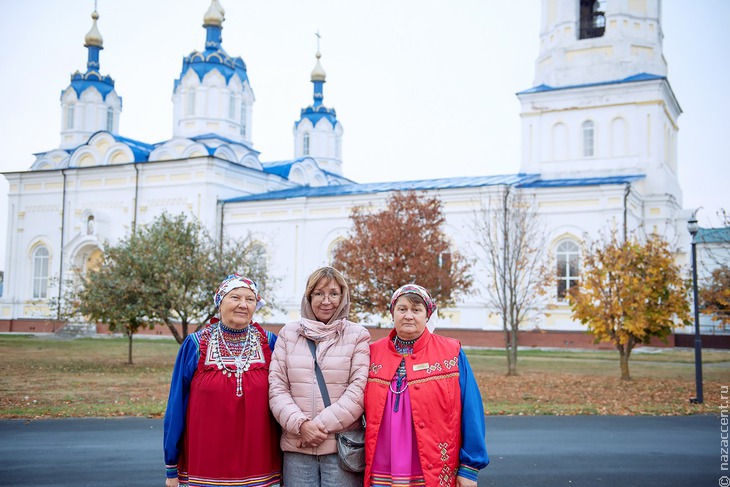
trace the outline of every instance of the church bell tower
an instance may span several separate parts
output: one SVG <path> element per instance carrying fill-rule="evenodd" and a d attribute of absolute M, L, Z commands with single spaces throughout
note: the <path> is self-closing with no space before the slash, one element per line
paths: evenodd
<path fill-rule="evenodd" d="M 521 103 L 522 147 L 521 173 L 538 173 L 547 178 L 580 178 L 634 175 L 641 176 L 643 194 L 672 199 L 675 205 L 682 205 L 677 173 L 677 145 L 678 119 L 681 109 L 667 79 L 667 66 L 662 50 L 661 0 L 542 0 L 542 13 L 539 54 L 535 64 L 534 86 L 517 94 Z"/>

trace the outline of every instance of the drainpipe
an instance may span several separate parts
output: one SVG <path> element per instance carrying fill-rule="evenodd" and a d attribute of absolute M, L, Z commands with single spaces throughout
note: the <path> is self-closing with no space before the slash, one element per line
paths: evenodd
<path fill-rule="evenodd" d="M 631 183 L 626 183 L 624 196 L 623 203 L 623 241 L 626 242 L 627 240 L 627 227 L 628 205 L 628 197 L 631 191 Z"/>
<path fill-rule="evenodd" d="M 61 316 L 61 306 L 63 282 L 64 252 L 65 222 L 65 202 L 67 186 L 67 179 L 65 169 L 61 170 L 63 181 L 62 197 L 61 220 L 61 229 L 60 250 L 60 254 L 59 261 L 60 259 L 59 276 L 58 297 L 57 318 L 60 322 Z"/>
<path fill-rule="evenodd" d="M 132 226 L 132 235 L 136 234 L 136 225 L 138 205 L 139 183 L 139 174 L 138 163 L 134 162 L 133 166 L 135 170 L 135 187 L 134 204 Z"/>
<path fill-rule="evenodd" d="M 221 210 L 220 222 L 219 237 L 219 250 L 222 256 L 223 249 L 224 227 L 224 209 L 226 202 L 221 200 L 220 204 Z"/>

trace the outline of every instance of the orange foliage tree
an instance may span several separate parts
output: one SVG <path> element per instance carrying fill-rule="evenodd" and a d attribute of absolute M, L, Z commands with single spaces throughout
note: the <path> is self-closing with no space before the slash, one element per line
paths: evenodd
<path fill-rule="evenodd" d="M 342 271 L 351 287 L 352 309 L 358 316 L 375 315 L 389 318 L 389 303 L 392 293 L 400 286 L 409 283 L 416 283 L 428 289 L 440 308 L 452 307 L 458 297 L 468 294 L 473 282 L 469 271 L 470 263 L 464 256 L 451 247 L 443 228 L 445 222 L 440 199 L 420 197 L 414 192 L 396 192 L 388 199 L 386 208 L 371 214 L 366 206 L 359 206 L 352 209 L 350 217 L 353 225 L 347 237 L 335 249 L 333 264 Z"/>
<path fill-rule="evenodd" d="M 714 242 L 718 247 L 716 256 L 710 250 L 710 257 L 717 266 L 703 284 L 699 291 L 699 300 L 703 314 L 710 315 L 724 326 L 730 325 L 730 264 L 728 260 L 730 241 L 727 236 L 730 235 L 730 213 L 723 209 L 718 212 L 723 228 L 718 228 L 716 235 L 721 236 L 719 242 Z"/>
<path fill-rule="evenodd" d="M 688 286 L 668 244 L 661 236 L 653 234 L 642 243 L 636 237 L 621 242 L 614 232 L 607 241 L 593 242 L 584 255 L 584 265 L 579 286 L 572 288 L 569 297 L 573 318 L 586 325 L 595 338 L 595 342 L 612 342 L 619 352 L 621 379 L 630 380 L 629 359 L 632 351 L 637 344 L 648 344 L 654 336 L 664 340 L 678 324 L 690 324 Z"/>
<path fill-rule="evenodd" d="M 699 291 L 699 300 L 702 305 L 702 312 L 712 316 L 719 321 L 724 326 L 730 325 L 730 267 L 725 265 L 714 269 L 708 281 Z"/>

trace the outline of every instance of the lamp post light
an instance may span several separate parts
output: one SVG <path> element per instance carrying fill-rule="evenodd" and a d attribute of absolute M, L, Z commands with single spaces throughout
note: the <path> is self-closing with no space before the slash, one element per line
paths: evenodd
<path fill-rule="evenodd" d="M 699 225 L 696 216 L 697 211 L 696 209 L 688 220 L 688 230 L 691 235 L 692 274 L 694 314 L 695 336 L 694 344 L 695 350 L 695 365 L 696 387 L 696 397 L 689 399 L 692 404 L 703 404 L 702 368 L 701 349 L 702 348 L 699 321 L 698 291 L 697 274 L 696 237 L 699 230 Z"/>

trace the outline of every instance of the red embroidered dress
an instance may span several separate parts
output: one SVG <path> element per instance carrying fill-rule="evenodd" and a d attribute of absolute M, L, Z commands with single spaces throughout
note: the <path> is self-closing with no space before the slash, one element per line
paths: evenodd
<path fill-rule="evenodd" d="M 273 486 L 281 483 L 281 454 L 279 448 L 279 428 L 268 409 L 268 370 L 271 357 L 269 342 L 273 336 L 255 324 L 249 325 L 255 336 L 246 338 L 251 331 L 236 331 L 216 324 L 208 327 L 198 334 L 199 343 L 197 365 L 189 385 L 182 438 L 177 465 L 180 485 L 193 487 L 224 486 Z M 174 456 L 174 452 L 168 452 L 168 445 L 172 445 L 175 418 L 168 418 L 169 410 L 166 414 L 165 442 L 166 460 L 169 466 L 168 455 Z M 171 402 L 176 381 L 174 373 L 171 388 Z"/>

